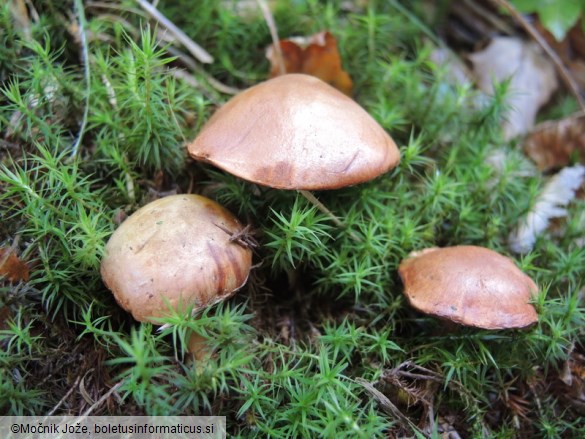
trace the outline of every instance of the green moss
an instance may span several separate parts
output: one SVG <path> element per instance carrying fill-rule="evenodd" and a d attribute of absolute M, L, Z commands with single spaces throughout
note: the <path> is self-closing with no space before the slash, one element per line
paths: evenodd
<path fill-rule="evenodd" d="M 30 281 L 0 288 L 0 309 L 9 317 L 0 330 L 0 411 L 10 414 L 45 414 L 57 405 L 78 378 L 95 368 L 85 386 L 99 396 L 116 384 L 123 403 L 98 406 L 94 414 L 225 414 L 233 436 L 358 437 L 423 433 L 399 418 L 359 380 L 375 382 L 380 393 L 416 425 L 432 405 L 435 418 L 452 419 L 462 437 L 481 437 L 488 430 L 495 437 L 511 437 L 520 431 L 533 436 L 575 435 L 584 421 L 572 407 L 545 390 L 573 349 L 583 348 L 585 249 L 582 245 L 585 202 L 573 202 L 562 234 L 543 234 L 532 252 L 516 261 L 539 284 L 539 323 L 529 330 L 492 332 L 466 329 L 448 333 L 437 321 L 412 311 L 403 299 L 397 266 L 410 251 L 432 246 L 476 244 L 508 254 L 507 237 L 542 189 L 543 176 L 525 174 L 526 158 L 500 137 L 506 83 L 485 106 L 476 109 L 476 91 L 447 85 L 442 71 L 430 64 L 426 30 L 390 2 L 370 2 L 367 7 L 348 11 L 346 2 L 277 2 L 275 16 L 281 36 L 307 34 L 327 28 L 337 37 L 345 66 L 354 80 L 354 96 L 395 138 L 403 156 L 398 168 L 360 186 L 314 194 L 348 227 L 342 230 L 297 193 L 259 187 L 186 158 L 184 145 L 227 98 L 209 82 L 209 75 L 231 86 L 246 87 L 264 78 L 268 67 L 263 51 L 271 41 L 265 22 L 257 11 L 243 17 L 225 6 L 230 2 L 176 0 L 160 3 L 161 10 L 217 60 L 196 70 L 197 87 L 175 74 L 183 65 L 180 53 L 155 39 L 157 29 L 136 13 L 136 3 L 123 1 L 118 9 L 87 8 L 91 80 L 88 124 L 78 156 L 71 158 L 85 104 L 85 82 L 73 36 L 62 30 L 62 7 L 46 1 L 29 39 L 16 24 L 7 6 L 0 8 L 1 47 L 0 52 L 0 131 L 0 246 L 10 246 L 18 236 L 18 254 L 31 265 Z M 135 322 L 117 306 L 100 279 L 99 266 L 105 244 L 121 212 L 130 213 L 157 193 L 200 191 L 224 204 L 255 229 L 259 243 L 249 284 L 234 298 L 194 316 L 169 316 L 163 330 Z M 184 346 L 193 330 L 207 337 L 213 357 L 207 364 L 189 362 Z M 58 412 L 78 413 L 83 401 L 72 395 Z M 519 418 L 510 396 L 527 399 L 526 416 Z M 504 166 L 497 172 L 488 160 L 496 149 L 502 154 Z"/>

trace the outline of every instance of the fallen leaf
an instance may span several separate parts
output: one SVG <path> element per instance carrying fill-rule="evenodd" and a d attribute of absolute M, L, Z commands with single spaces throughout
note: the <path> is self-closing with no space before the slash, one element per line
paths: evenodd
<path fill-rule="evenodd" d="M 4 277 L 11 282 L 28 281 L 29 277 L 29 269 L 26 263 L 25 263 L 19 259 L 11 248 L 0 248 L 0 278 Z"/>
<path fill-rule="evenodd" d="M 533 43 L 510 37 L 495 37 L 483 51 L 468 55 L 473 64 L 473 71 L 479 88 L 487 93 L 492 93 L 494 89 L 494 82 L 499 83 L 509 79 L 510 83 L 506 103 L 510 108 L 503 122 L 503 128 L 504 138 L 508 140 L 528 132 L 534 125 L 538 109 L 548 101 L 557 87 L 558 83 L 554 67 L 549 60 L 542 55 L 538 47 Z"/>
<path fill-rule="evenodd" d="M 472 81 L 472 75 L 471 73 L 465 64 L 454 52 L 447 48 L 440 47 L 433 50 L 428 58 L 440 69 L 444 69 L 444 77 L 440 78 L 445 79 L 449 84 L 457 86 L 468 86 Z"/>
<path fill-rule="evenodd" d="M 579 114 L 563 119 L 555 121 L 549 121 L 539 124 L 530 134 L 525 141 L 524 146 L 524 151 L 536 164 L 540 170 L 545 171 L 552 169 L 563 167 L 569 164 L 572 156 L 575 155 L 580 159 L 582 163 L 585 163 L 585 130 L 583 129 L 585 121 L 585 114 L 579 112 Z"/>
<path fill-rule="evenodd" d="M 527 253 L 532 250 L 538 236 L 548 227 L 549 223 L 552 218 L 561 218 L 567 216 L 567 211 L 566 206 L 574 199 L 576 191 L 585 183 L 585 166 L 579 165 L 571 167 L 566 167 L 550 179 L 539 196 L 535 204 L 526 217 L 521 220 L 519 225 L 510 235 L 508 239 L 508 243 L 511 250 L 516 253 Z"/>
<path fill-rule="evenodd" d="M 303 73 L 317 77 L 333 86 L 347 95 L 351 95 L 353 85 L 349 74 L 342 69 L 341 58 L 338 51 L 335 37 L 329 31 L 323 31 L 308 37 L 293 37 L 279 41 L 286 73 Z M 270 78 L 281 75 L 278 59 L 278 55 L 274 45 L 270 45 L 265 53 L 271 64 Z"/>

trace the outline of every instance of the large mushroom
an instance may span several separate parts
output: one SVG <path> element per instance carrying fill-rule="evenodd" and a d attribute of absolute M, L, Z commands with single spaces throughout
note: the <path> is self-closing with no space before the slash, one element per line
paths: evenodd
<path fill-rule="evenodd" d="M 216 112 L 205 125 L 197 137 L 187 148 L 194 159 L 210 163 L 241 178 L 258 184 L 281 189 L 314 190 L 335 189 L 368 181 L 386 172 L 397 165 L 400 158 L 399 151 L 391 137 L 366 111 L 350 98 L 319 79 L 303 74 L 288 74 L 271 79 L 254 86 L 235 96 Z"/>
<path fill-rule="evenodd" d="M 400 264 L 399 273 L 404 285 L 404 293 L 412 306 L 421 312 L 464 325 L 487 329 L 523 328 L 531 325 L 537 321 L 538 317 L 535 309 L 530 302 L 538 291 L 536 284 L 527 275 L 520 271 L 511 259 L 486 248 L 474 246 L 456 246 L 443 248 L 429 248 L 413 253 Z"/>
<path fill-rule="evenodd" d="M 194 159 L 210 163 L 232 174 L 254 183 L 280 189 L 297 190 L 335 222 L 338 227 L 346 228 L 344 224 L 309 191 L 335 189 L 368 181 L 395 167 L 400 159 L 399 151 L 391 137 L 365 110 L 349 97 L 317 78 L 303 74 L 286 74 L 255 85 L 232 98 L 210 118 L 194 141 L 188 145 L 189 153 Z M 354 240 L 360 240 L 356 235 L 350 232 Z"/>
<path fill-rule="evenodd" d="M 252 253 L 251 249 L 234 241 L 233 237 L 242 232 L 244 228 L 231 213 L 213 201 L 199 195 L 174 195 L 159 199 L 144 206 L 127 218 L 114 233 L 107 244 L 101 266 L 102 280 L 113 293 L 118 303 L 138 321 L 154 321 L 175 311 L 181 312 L 192 306 L 196 309 L 224 300 L 232 295 L 246 283 L 251 267 Z"/>

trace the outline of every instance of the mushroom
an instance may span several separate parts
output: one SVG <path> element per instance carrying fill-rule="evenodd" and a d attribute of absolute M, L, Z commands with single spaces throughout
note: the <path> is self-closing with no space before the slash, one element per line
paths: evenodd
<path fill-rule="evenodd" d="M 334 189 L 371 180 L 397 165 L 400 159 L 399 151 L 391 137 L 366 111 L 350 98 L 317 78 L 302 74 L 288 74 L 271 79 L 247 89 L 234 97 L 216 112 L 205 125 L 197 137 L 187 148 L 194 159 L 210 163 L 245 180 L 274 188 L 312 190 Z"/>
<path fill-rule="evenodd" d="M 239 177 L 254 183 L 279 189 L 298 190 L 310 201 L 332 218 L 338 226 L 345 226 L 308 191 L 315 190 L 335 189 L 368 181 L 386 172 L 397 165 L 400 159 L 399 151 L 394 141 L 378 123 L 361 107 L 349 97 L 317 78 L 303 74 L 287 74 L 260 83 L 235 96 L 216 112 L 204 126 L 194 141 L 188 145 L 189 153 L 194 159 L 209 163 Z"/>
<path fill-rule="evenodd" d="M 102 279 L 114 295 L 118 303 L 138 321 L 152 321 L 170 314 L 174 310 L 180 312 L 193 305 L 195 310 L 229 298 L 246 283 L 251 268 L 252 252 L 248 246 L 236 242 L 231 238 L 242 232 L 244 228 L 228 211 L 213 201 L 199 195 L 174 195 L 159 199 L 144 206 L 128 217 L 114 233 L 107 244 L 101 266 Z"/>
<path fill-rule="evenodd" d="M 534 307 L 529 303 L 538 290 L 532 279 L 518 269 L 511 259 L 486 248 L 474 246 L 456 246 L 443 248 L 430 248 L 411 253 L 399 266 L 399 274 L 405 287 L 404 292 L 410 304 L 419 311 L 464 325 L 487 329 L 524 328 L 536 322 L 538 318 Z"/>

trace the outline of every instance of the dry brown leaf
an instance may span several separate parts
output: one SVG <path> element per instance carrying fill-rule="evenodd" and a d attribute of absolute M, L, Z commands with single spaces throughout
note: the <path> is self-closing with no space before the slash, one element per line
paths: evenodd
<path fill-rule="evenodd" d="M 335 37 L 327 31 L 323 31 L 308 37 L 293 37 L 280 41 L 280 46 L 283 56 L 286 73 L 303 73 L 317 77 L 333 86 L 347 95 L 351 95 L 353 85 L 349 74 L 342 69 L 341 58 L 338 51 Z M 274 45 L 270 45 L 265 53 L 271 64 L 270 79 L 281 75 L 276 51 Z"/>
<path fill-rule="evenodd" d="M 11 282 L 28 281 L 29 277 L 29 269 L 27 264 L 19 259 L 11 248 L 0 248 L 0 278 L 4 278 Z"/>
<path fill-rule="evenodd" d="M 549 223 L 552 218 L 561 218 L 567 216 L 567 211 L 566 206 L 574 199 L 576 192 L 585 182 L 585 166 L 579 165 L 571 167 L 566 167 L 550 179 L 539 196 L 535 204 L 528 214 L 521 220 L 519 226 L 509 235 L 508 242 L 510 248 L 513 252 L 522 254 L 530 252 L 534 246 L 537 238 L 548 227 Z"/>
<path fill-rule="evenodd" d="M 556 121 L 549 121 L 538 125 L 526 139 L 524 145 L 524 149 L 526 153 L 536 164 L 540 170 L 545 171 L 556 168 L 564 167 L 570 163 L 571 156 L 576 155 L 580 158 L 581 162 L 585 164 L 585 114 L 581 114 L 583 113 Z"/>
<path fill-rule="evenodd" d="M 516 38 L 508 37 L 495 37 L 483 51 L 468 55 L 473 64 L 473 69 L 479 88 L 488 93 L 492 93 L 494 89 L 494 82 L 499 83 L 509 79 L 510 84 L 506 102 L 510 108 L 503 122 L 503 130 L 505 139 L 510 139 L 528 132 L 534 125 L 538 109 L 548 101 L 557 87 L 558 83 L 554 67 L 549 60 L 542 55 L 538 47 L 533 43 L 528 43 Z"/>

